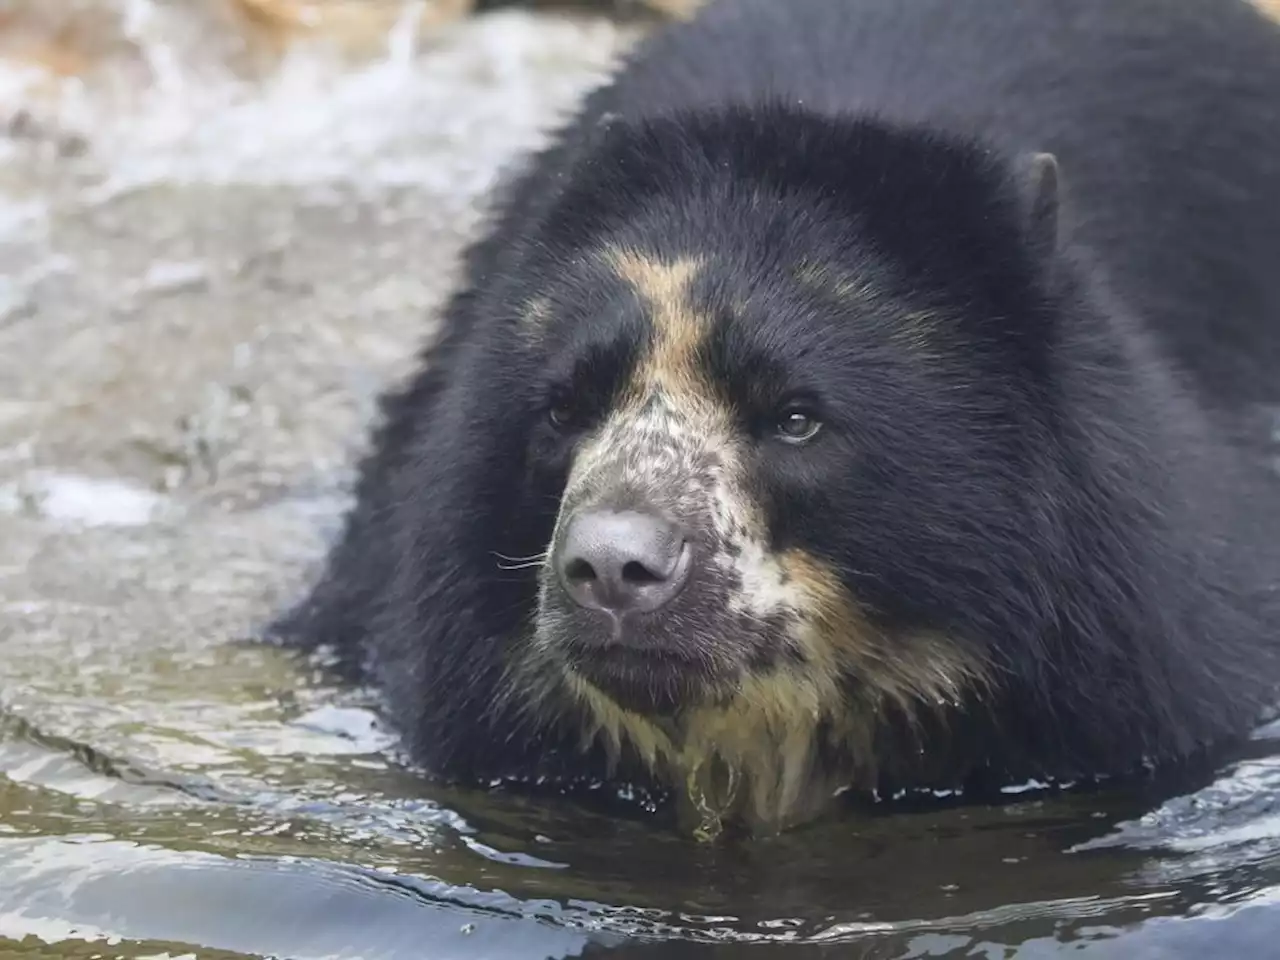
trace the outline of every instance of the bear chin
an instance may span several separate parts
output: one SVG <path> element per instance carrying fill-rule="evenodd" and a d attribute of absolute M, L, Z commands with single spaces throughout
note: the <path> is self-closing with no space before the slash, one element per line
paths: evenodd
<path fill-rule="evenodd" d="M 651 717 L 673 717 L 682 711 L 720 701 L 734 686 L 734 675 L 708 676 L 696 661 L 671 654 L 619 646 L 583 650 L 575 644 L 566 644 L 560 665 L 570 684 L 589 684 L 624 710 Z"/>

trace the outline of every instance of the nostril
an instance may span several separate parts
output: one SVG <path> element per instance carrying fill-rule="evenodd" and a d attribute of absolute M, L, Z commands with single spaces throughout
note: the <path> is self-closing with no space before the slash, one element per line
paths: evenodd
<path fill-rule="evenodd" d="M 580 558 L 574 558 L 567 563 L 564 569 L 564 576 L 570 583 L 588 583 L 598 579 L 595 569 L 587 560 Z"/>
<path fill-rule="evenodd" d="M 667 578 L 654 572 L 642 563 L 634 560 L 625 563 L 621 571 L 624 582 L 639 585 L 661 582 Z"/>

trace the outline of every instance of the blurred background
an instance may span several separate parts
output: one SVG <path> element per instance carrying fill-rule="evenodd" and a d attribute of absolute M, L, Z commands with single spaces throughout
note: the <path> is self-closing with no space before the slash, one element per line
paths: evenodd
<path fill-rule="evenodd" d="M 299 589 L 334 531 L 377 392 L 407 370 L 454 278 L 458 256 L 496 179 L 652 28 L 694 11 L 691 0 L 493 3 L 437 0 L 0 0 L 0 957 L 556 958 L 610 952 L 667 957 L 1275 957 L 1280 925 L 1280 770 L 1271 729 L 1213 782 L 1189 797 L 1031 798 L 997 810 L 928 810 L 805 832 L 743 849 L 700 849 L 634 822 L 479 792 L 436 790 L 402 767 L 364 692 L 331 689 L 306 665 L 239 641 Z"/>

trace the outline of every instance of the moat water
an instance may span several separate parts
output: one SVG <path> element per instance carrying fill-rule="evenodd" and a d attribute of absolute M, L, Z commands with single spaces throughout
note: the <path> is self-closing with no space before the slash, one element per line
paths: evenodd
<path fill-rule="evenodd" d="M 1005 807 L 917 811 L 835 823 L 750 845 L 706 847 L 633 823 L 544 803 L 433 789 L 397 764 L 393 745 L 360 692 L 337 690 L 278 651 L 237 643 L 300 586 L 333 531 L 375 392 L 403 371 L 452 280 L 456 255 L 495 176 L 577 100 L 635 36 L 635 29 L 600 19 L 505 11 L 423 34 L 392 15 L 377 47 L 358 55 L 299 45 L 279 64 L 241 55 L 234 32 L 191 2 L 14 0 L 17 20 L 0 29 L 0 957 L 556 958 L 577 956 L 938 958 L 1267 958 L 1280 956 L 1280 726 L 1265 730 L 1209 784 L 1176 796 L 1013 797 Z M 79 42 L 47 22 L 54 7 L 84 18 Z M 44 68 L 72 60 L 83 77 L 55 79 Z"/>

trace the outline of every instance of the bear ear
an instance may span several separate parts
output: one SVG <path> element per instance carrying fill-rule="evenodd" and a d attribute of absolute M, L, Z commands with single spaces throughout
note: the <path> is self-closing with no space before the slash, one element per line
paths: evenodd
<path fill-rule="evenodd" d="M 1049 258 L 1056 252 L 1059 241 L 1059 191 L 1060 177 L 1058 161 L 1054 154 L 1046 152 L 1020 154 L 1015 163 L 1015 174 L 1023 205 L 1026 235 L 1038 258 L 1043 261 Z"/>

